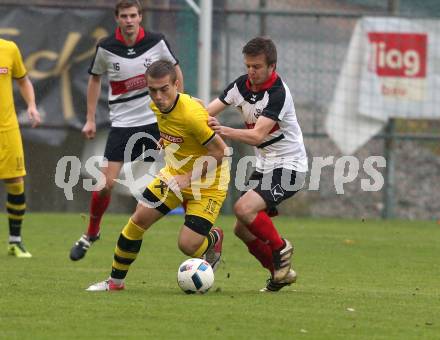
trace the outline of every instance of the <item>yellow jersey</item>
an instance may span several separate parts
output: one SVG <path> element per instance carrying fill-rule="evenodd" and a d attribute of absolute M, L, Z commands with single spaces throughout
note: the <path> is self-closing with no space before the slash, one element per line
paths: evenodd
<path fill-rule="evenodd" d="M 186 173 L 193 170 L 194 166 L 203 166 L 203 162 L 197 161 L 197 159 L 207 154 L 207 150 L 205 146 L 215 136 L 215 132 L 208 126 L 208 113 L 204 107 L 190 96 L 186 94 L 179 93 L 176 101 L 172 109 L 168 113 L 161 112 L 152 101 L 150 105 L 157 118 L 160 133 L 165 151 L 166 172 L 172 175 L 177 175 Z M 229 182 L 229 161 L 225 159 L 221 165 L 216 168 L 215 179 L 210 187 L 222 190 L 226 190 Z M 212 171 L 207 177 L 214 176 Z M 195 181 L 192 186 L 198 182 L 199 181 Z"/>
<path fill-rule="evenodd" d="M 14 42 L 0 39 L 0 131 L 6 131 L 11 129 L 18 128 L 18 122 L 15 110 L 13 95 L 13 89 L 12 78 L 23 78 L 26 74 L 26 70 L 22 60 L 21 54 L 18 48 Z"/>

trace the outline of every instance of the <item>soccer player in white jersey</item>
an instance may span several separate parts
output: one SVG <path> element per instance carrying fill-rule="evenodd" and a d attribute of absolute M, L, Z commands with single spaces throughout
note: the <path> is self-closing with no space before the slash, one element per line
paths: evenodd
<path fill-rule="evenodd" d="M 155 116 L 150 107 L 151 100 L 144 75 L 147 67 L 157 60 L 167 60 L 172 62 L 175 66 L 179 86 L 178 91 L 183 93 L 183 76 L 177 60 L 171 51 L 165 38 L 162 34 L 144 31 L 140 24 L 142 20 L 142 9 L 138 0 L 119 0 L 115 7 L 115 19 L 118 25 L 115 33 L 98 43 L 95 55 L 89 70 L 89 79 L 87 93 L 87 120 L 82 130 L 86 139 L 94 139 L 96 132 L 95 115 L 101 88 L 101 77 L 106 73 L 108 77 L 109 85 L 108 97 L 111 128 L 107 141 L 104 156 L 108 161 L 108 166 L 101 169 L 105 177 L 105 186 L 99 191 L 93 192 L 90 207 L 90 216 L 88 229 L 74 245 L 70 252 L 70 258 L 74 261 L 79 260 L 84 257 L 91 244 L 100 237 L 100 224 L 102 217 L 110 202 L 112 189 L 123 165 L 125 147 L 131 136 L 139 132 L 145 132 L 159 140 L 159 132 Z M 130 160 L 134 160 L 142 154 L 144 149 L 156 149 L 155 142 L 147 138 L 141 138 L 135 144 Z"/>
<path fill-rule="evenodd" d="M 281 237 L 273 223 L 269 212 L 276 211 L 276 206 L 284 200 L 293 196 L 303 185 L 308 167 L 306 153 L 301 130 L 297 120 L 292 96 L 289 89 L 276 72 L 277 54 L 276 47 L 272 40 L 264 37 L 258 37 L 249 41 L 243 48 L 244 62 L 247 69 L 247 74 L 240 76 L 225 89 L 223 94 L 208 105 L 208 111 L 211 117 L 209 123 L 215 132 L 224 137 L 255 146 L 256 160 L 256 168 L 247 182 L 254 187 L 246 191 L 234 205 L 234 211 L 237 219 L 234 232 L 247 246 L 250 253 L 266 268 L 270 271 L 271 276 L 262 291 L 276 291 L 296 281 L 296 272 L 292 269 L 291 260 L 293 253 L 293 245 L 286 239 Z M 247 129 L 237 129 L 220 125 L 215 117 L 229 105 L 234 105 L 242 113 Z"/>

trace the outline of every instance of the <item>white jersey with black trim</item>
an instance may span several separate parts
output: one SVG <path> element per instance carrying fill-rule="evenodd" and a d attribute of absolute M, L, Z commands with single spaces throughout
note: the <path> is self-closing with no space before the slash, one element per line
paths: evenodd
<path fill-rule="evenodd" d="M 253 129 L 259 116 L 264 116 L 275 121 L 275 125 L 260 145 L 254 147 L 257 160 L 256 167 L 257 171 L 265 173 L 272 171 L 276 168 L 284 168 L 294 170 L 300 172 L 306 172 L 308 169 L 307 157 L 303 140 L 302 132 L 297 120 L 293 99 L 288 87 L 275 72 L 271 78 L 268 88 L 264 88 L 258 92 L 251 92 L 247 74 L 238 78 L 227 87 L 219 98 L 225 105 L 233 105 L 241 111 L 243 117 L 247 128 Z"/>
<path fill-rule="evenodd" d="M 92 75 L 101 75 L 107 73 L 109 83 L 108 96 L 109 109 L 111 125 L 114 127 L 127 127 L 140 126 L 155 123 L 156 118 L 150 107 L 151 100 L 144 75 L 146 70 L 151 63 L 158 60 L 167 60 L 176 65 L 178 61 L 173 54 L 170 49 L 167 42 L 162 34 L 150 32 L 145 32 L 141 29 L 141 35 L 135 45 L 129 47 L 122 42 L 117 32 L 111 36 L 104 39 L 98 43 L 95 55 L 88 72 Z"/>

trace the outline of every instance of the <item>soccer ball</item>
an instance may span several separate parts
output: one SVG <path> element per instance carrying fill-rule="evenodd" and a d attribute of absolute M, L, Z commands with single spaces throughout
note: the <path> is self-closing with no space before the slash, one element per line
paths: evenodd
<path fill-rule="evenodd" d="M 177 281 L 180 288 L 187 294 L 200 293 L 202 294 L 205 293 L 210 289 L 214 282 L 214 274 L 212 269 L 209 263 L 202 259 L 196 258 L 192 258 L 183 262 L 179 267 L 177 275 Z"/>

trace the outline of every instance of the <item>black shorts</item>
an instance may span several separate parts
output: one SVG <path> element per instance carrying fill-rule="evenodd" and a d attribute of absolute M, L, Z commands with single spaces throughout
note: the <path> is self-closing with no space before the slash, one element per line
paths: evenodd
<path fill-rule="evenodd" d="M 141 155 L 146 150 L 156 150 L 157 146 L 156 142 L 158 142 L 160 137 L 159 131 L 157 123 L 142 126 L 122 128 L 123 127 L 112 127 L 108 136 L 104 154 L 104 157 L 109 161 L 120 162 L 124 162 L 124 152 L 130 137 L 137 133 L 147 133 L 156 139 L 156 141 L 146 136 L 138 138 L 134 143 L 129 160 L 133 161 Z M 142 160 L 148 162 L 154 161 L 154 157 L 147 157 Z"/>
<path fill-rule="evenodd" d="M 264 174 L 255 170 L 246 183 L 246 186 L 249 186 L 249 190 L 253 190 L 261 196 L 269 209 L 277 206 L 283 201 L 293 196 L 303 187 L 305 178 L 305 173 L 296 172 L 295 170 L 291 170 L 279 168 Z M 256 182 L 255 184 L 251 182 Z"/>

